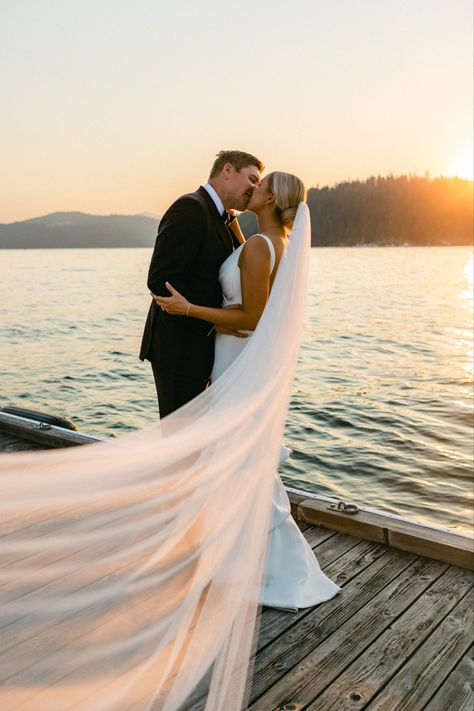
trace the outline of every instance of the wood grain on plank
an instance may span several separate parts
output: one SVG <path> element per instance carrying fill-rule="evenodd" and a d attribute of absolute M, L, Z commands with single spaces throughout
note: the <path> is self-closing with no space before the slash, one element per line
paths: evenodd
<path fill-rule="evenodd" d="M 471 647 L 467 654 L 463 656 L 459 662 L 445 679 L 425 708 L 425 711 L 471 711 L 474 707 L 474 647 Z"/>
<path fill-rule="evenodd" d="M 398 688 L 402 688 L 407 677 L 405 664 L 416 651 L 453 609 L 466 594 L 472 584 L 470 572 L 464 570 L 450 568 L 399 617 L 393 623 L 384 633 L 380 635 L 368 649 L 362 654 L 308 707 L 308 711 L 329 711 L 335 708 L 350 711 L 359 710 L 367 706 L 400 669 Z M 375 708 L 385 708 L 386 696 L 384 691 L 380 692 L 381 706 L 376 703 Z M 453 665 L 459 660 L 454 659 Z"/>
<path fill-rule="evenodd" d="M 386 552 L 386 548 L 373 542 L 359 541 L 358 545 L 351 548 L 332 562 L 321 567 L 329 577 L 340 586 L 344 586 Z M 265 608 L 262 617 L 259 632 L 257 647 L 259 652 L 268 644 L 272 642 L 280 635 L 294 625 L 316 608 L 310 608 L 299 610 L 297 614 Z"/>
<path fill-rule="evenodd" d="M 390 681 L 369 707 L 371 711 L 416 711 L 423 709 L 432 696 L 433 687 L 437 686 L 441 680 L 448 676 L 452 668 L 466 652 L 472 642 L 472 629 L 474 613 L 473 596 L 469 591 L 455 606 L 403 667 Z M 459 592 L 463 586 L 455 585 Z"/>
<path fill-rule="evenodd" d="M 416 595 L 422 592 L 443 572 L 446 566 L 421 559 L 415 559 L 409 554 L 388 549 L 385 555 L 376 561 L 346 586 L 341 594 L 311 611 L 299 624 L 270 644 L 256 660 L 254 671 L 253 699 L 262 696 L 252 709 L 267 709 L 284 705 L 283 700 L 294 703 L 310 703 L 322 689 L 319 685 L 323 681 L 325 687 L 389 625 L 395 615 L 406 609 Z M 313 685 L 317 689 L 312 697 Z"/>

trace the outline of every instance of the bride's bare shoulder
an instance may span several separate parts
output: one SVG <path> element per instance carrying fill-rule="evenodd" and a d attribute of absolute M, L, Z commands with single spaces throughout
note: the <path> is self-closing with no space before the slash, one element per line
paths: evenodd
<path fill-rule="evenodd" d="M 255 234 L 248 238 L 245 242 L 243 251 L 252 251 L 256 252 L 266 250 L 268 251 L 268 245 L 267 238 L 263 235 L 259 233 L 255 233 Z"/>
<path fill-rule="evenodd" d="M 268 245 L 267 240 L 262 234 L 256 233 L 247 239 L 244 244 L 242 251 L 242 255 L 247 254 L 247 256 L 256 256 L 260 254 L 268 254 Z"/>
<path fill-rule="evenodd" d="M 243 246 L 239 259 L 239 268 L 245 271 L 249 270 L 254 271 L 270 272 L 271 259 L 267 241 L 261 234 L 255 234 L 248 238 Z"/>

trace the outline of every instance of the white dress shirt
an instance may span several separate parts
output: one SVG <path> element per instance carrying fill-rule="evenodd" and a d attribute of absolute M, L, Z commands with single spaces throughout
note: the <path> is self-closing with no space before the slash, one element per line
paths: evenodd
<path fill-rule="evenodd" d="M 225 210 L 224 206 L 219 196 L 213 187 L 209 183 L 205 183 L 203 186 L 210 196 L 215 204 L 218 210 L 220 215 L 222 216 Z"/>

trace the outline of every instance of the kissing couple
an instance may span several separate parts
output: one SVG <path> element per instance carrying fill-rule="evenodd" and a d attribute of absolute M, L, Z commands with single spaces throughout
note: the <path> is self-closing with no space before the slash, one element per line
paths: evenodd
<path fill-rule="evenodd" d="M 139 359 L 151 362 L 158 398 L 160 418 L 166 417 L 199 395 L 228 369 L 246 346 L 266 307 L 279 266 L 289 242 L 298 207 L 306 201 L 306 191 L 301 179 L 289 173 L 273 172 L 262 178 L 264 166 L 256 156 L 240 151 L 222 151 L 217 154 L 207 182 L 196 190 L 177 199 L 162 217 L 148 274 L 148 287 L 153 297 L 145 327 Z M 341 589 L 323 574 L 312 551 L 291 516 L 289 500 L 277 471 L 275 471 L 271 526 L 260 602 L 267 606 L 293 610 L 312 606 L 333 597 Z M 258 222 L 258 233 L 245 240 L 234 211 L 254 211 Z M 281 463 L 289 452 L 282 447 Z"/>

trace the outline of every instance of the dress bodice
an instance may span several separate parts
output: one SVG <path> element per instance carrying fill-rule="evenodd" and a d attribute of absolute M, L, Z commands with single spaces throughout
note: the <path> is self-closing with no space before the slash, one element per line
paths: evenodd
<path fill-rule="evenodd" d="M 220 283 L 223 295 L 223 307 L 233 304 L 242 303 L 241 280 L 239 261 L 244 245 L 240 245 L 223 263 L 220 269 L 219 276 Z M 259 236 L 263 237 L 267 243 L 270 253 L 270 273 L 273 273 L 275 266 L 276 258 L 274 246 L 270 238 L 265 235 L 261 234 Z"/>
<path fill-rule="evenodd" d="M 219 278 L 223 295 L 223 307 L 242 303 L 241 276 L 239 265 L 240 256 L 244 245 L 240 245 L 223 263 L 220 270 Z M 227 334 L 217 333 L 215 341 L 215 357 L 211 380 L 215 381 L 233 362 L 248 342 L 248 338 L 240 338 Z M 267 242 L 270 252 L 270 273 L 274 271 L 276 260 L 275 251 L 271 240 L 265 235 L 260 235 Z M 252 331 L 242 331 L 251 338 Z"/>

